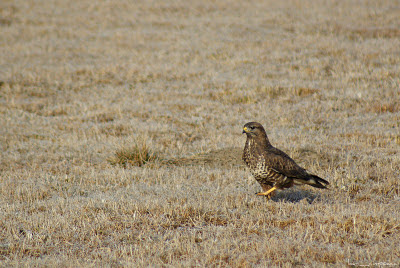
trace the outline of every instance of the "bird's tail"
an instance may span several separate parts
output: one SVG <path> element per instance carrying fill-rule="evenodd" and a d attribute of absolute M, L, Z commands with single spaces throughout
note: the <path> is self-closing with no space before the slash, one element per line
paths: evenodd
<path fill-rule="evenodd" d="M 329 182 L 315 175 L 310 175 L 305 179 L 300 180 L 301 182 L 302 183 L 307 184 L 314 187 L 319 188 L 327 188 L 327 185 L 329 185 Z"/>

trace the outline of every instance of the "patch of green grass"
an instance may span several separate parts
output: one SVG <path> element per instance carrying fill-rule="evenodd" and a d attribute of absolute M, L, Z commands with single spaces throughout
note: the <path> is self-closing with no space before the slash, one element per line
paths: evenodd
<path fill-rule="evenodd" d="M 154 162 L 157 158 L 156 154 L 153 152 L 145 142 L 137 142 L 134 146 L 127 148 L 123 148 L 116 151 L 113 157 L 109 158 L 108 161 L 111 165 L 119 165 L 123 167 L 123 168 L 127 168 L 129 165 L 142 167 L 149 162 Z"/>

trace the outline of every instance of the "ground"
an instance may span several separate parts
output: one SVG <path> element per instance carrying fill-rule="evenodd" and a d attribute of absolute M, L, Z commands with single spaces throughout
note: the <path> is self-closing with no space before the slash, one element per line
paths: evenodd
<path fill-rule="evenodd" d="M 0 5 L 0 260 L 3 266 L 171 266 L 251 267 L 258 266 L 394 266 L 400 264 L 399 238 L 400 234 L 400 9 L 397 1 L 65 1 L 3 0 Z M 247 121 L 257 121 L 263 124 L 273 145 L 285 151 L 303 167 L 330 182 L 330 190 L 322 190 L 304 186 L 281 192 L 268 201 L 254 194 L 261 189 L 240 161 L 245 139 L 241 128 Z"/>

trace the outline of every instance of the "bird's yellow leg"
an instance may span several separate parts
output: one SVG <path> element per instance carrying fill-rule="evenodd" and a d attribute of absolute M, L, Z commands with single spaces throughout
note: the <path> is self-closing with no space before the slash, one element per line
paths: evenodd
<path fill-rule="evenodd" d="M 265 192 L 256 193 L 258 194 L 256 195 L 262 196 L 266 196 L 268 197 L 271 193 L 277 189 L 276 187 L 272 187 L 272 188 Z"/>

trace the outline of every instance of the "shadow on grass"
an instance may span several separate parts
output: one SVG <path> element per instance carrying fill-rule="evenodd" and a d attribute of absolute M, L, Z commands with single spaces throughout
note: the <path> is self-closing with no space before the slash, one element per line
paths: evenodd
<path fill-rule="evenodd" d="M 176 158 L 164 160 L 164 164 L 168 165 L 183 166 L 189 166 L 204 165 L 212 167 L 229 168 L 235 166 L 240 166 L 245 167 L 242 158 L 242 154 L 243 148 L 230 147 L 211 151 L 207 153 L 203 153 L 188 157 L 184 158 Z"/>
<path fill-rule="evenodd" d="M 294 189 L 292 190 L 287 190 L 279 192 L 274 196 L 270 199 L 273 201 L 277 202 L 282 201 L 287 202 L 296 203 L 300 202 L 304 200 L 310 204 L 314 202 L 314 200 L 319 199 L 320 195 L 320 193 L 314 193 L 306 190 L 298 189 Z"/>

